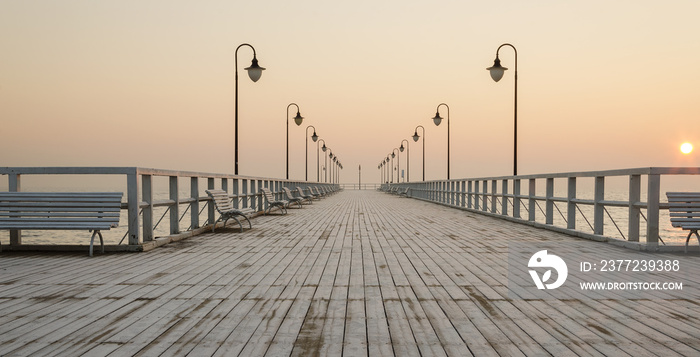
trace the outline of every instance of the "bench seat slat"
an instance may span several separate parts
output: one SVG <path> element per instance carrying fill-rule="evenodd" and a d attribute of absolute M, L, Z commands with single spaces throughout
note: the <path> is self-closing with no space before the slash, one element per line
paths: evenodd
<path fill-rule="evenodd" d="M 86 218 L 114 218 L 118 219 L 120 216 L 120 212 L 9 212 L 0 212 L 0 218 L 8 218 L 12 219 L 16 217 L 33 217 L 56 218 L 70 218 L 68 217 L 79 218 L 81 217 Z"/>
<path fill-rule="evenodd" d="M 11 223 L 0 223 L 0 229 L 6 230 L 10 229 L 25 230 L 108 230 L 112 228 L 116 228 L 117 224 L 87 224 L 89 223 L 79 224 L 74 222 L 63 224 L 58 224 L 54 222 L 47 224 L 24 223 L 20 222 L 15 222 Z"/>

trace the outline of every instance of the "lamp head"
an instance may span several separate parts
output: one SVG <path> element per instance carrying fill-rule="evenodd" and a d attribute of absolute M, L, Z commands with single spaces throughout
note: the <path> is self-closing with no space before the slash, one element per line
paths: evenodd
<path fill-rule="evenodd" d="M 403 152 L 405 148 L 404 147 L 402 143 L 399 149 L 401 153 L 402 152 Z"/>
<path fill-rule="evenodd" d="M 432 118 L 436 126 L 439 126 L 443 118 L 440 115 L 437 111 L 435 117 Z"/>
<path fill-rule="evenodd" d="M 396 155 L 393 151 L 391 154 L 391 158 L 394 158 Z"/>
<path fill-rule="evenodd" d="M 253 82 L 257 82 L 260 78 L 262 74 L 262 71 L 266 69 L 264 68 L 259 66 L 256 58 L 254 54 L 254 56 L 250 67 L 244 68 L 244 69 L 248 71 L 248 74 L 250 78 Z"/>
<path fill-rule="evenodd" d="M 314 132 L 311 138 L 312 138 L 313 142 L 317 142 L 318 138 L 318 136 L 315 131 L 314 129 Z"/>
<path fill-rule="evenodd" d="M 295 117 L 294 116 L 294 121 L 299 127 L 302 123 L 304 118 L 301 116 L 299 111 L 297 111 L 297 113 Z"/>
<path fill-rule="evenodd" d="M 327 151 L 327 148 L 324 142 L 324 145 L 322 147 L 322 151 L 325 152 Z"/>
<path fill-rule="evenodd" d="M 500 61 L 500 60 L 497 56 L 492 67 L 487 68 L 490 72 L 490 74 L 492 78 L 495 82 L 497 82 L 503 77 L 504 73 L 507 68 L 501 66 Z"/>
<path fill-rule="evenodd" d="M 414 133 L 413 137 L 412 137 L 415 143 L 416 142 L 418 141 L 420 137 L 417 133 L 417 129 Z"/>

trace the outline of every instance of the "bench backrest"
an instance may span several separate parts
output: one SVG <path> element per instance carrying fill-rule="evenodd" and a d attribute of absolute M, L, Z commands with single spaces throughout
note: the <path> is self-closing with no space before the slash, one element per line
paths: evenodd
<path fill-rule="evenodd" d="M 118 192 L 0 192 L 0 229 L 110 229 L 118 226 L 120 217 L 122 193 Z"/>
<path fill-rule="evenodd" d="M 215 208 L 219 213 L 226 212 L 230 211 L 234 209 L 233 203 L 229 196 L 227 192 L 222 190 L 216 189 L 205 190 L 206 192 L 212 199 L 215 204 Z"/>
<path fill-rule="evenodd" d="M 293 199 L 294 198 L 293 194 L 289 188 L 285 187 L 282 188 L 285 194 L 289 200 Z"/>
<path fill-rule="evenodd" d="M 309 195 L 306 195 L 301 187 L 297 186 L 296 188 L 301 197 L 306 197 Z"/>
<path fill-rule="evenodd" d="M 667 196 L 669 204 L 670 219 L 672 226 L 687 229 L 700 229 L 700 192 L 667 192 Z"/>
<path fill-rule="evenodd" d="M 276 202 L 276 200 L 273 195 L 271 191 L 267 188 L 261 188 L 260 190 L 263 194 L 263 195 L 268 202 L 269 203 Z"/>

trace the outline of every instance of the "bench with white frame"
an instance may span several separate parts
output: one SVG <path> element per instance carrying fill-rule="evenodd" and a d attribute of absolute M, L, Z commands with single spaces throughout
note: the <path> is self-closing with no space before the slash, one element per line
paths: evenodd
<path fill-rule="evenodd" d="M 93 256 L 93 247 L 95 235 L 99 236 L 102 254 L 104 252 L 104 244 L 101 230 L 107 230 L 117 227 L 120 219 L 121 202 L 123 193 L 119 192 L 79 192 L 75 193 L 57 192 L 0 192 L 0 229 L 5 230 L 88 230 L 93 232 L 90 242 L 89 255 Z"/>
<path fill-rule="evenodd" d="M 685 252 L 687 252 L 689 241 L 693 234 L 695 234 L 700 245 L 700 235 L 698 235 L 698 230 L 700 230 L 700 192 L 667 192 L 666 194 L 668 199 L 670 215 L 670 220 L 673 227 L 681 228 L 690 231 L 686 239 L 685 248 Z"/>

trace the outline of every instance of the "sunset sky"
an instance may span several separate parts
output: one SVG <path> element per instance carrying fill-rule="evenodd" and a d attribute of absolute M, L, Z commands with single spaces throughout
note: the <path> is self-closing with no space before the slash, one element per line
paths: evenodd
<path fill-rule="evenodd" d="M 258 82 L 250 82 L 243 68 L 249 66 L 253 52 L 247 47 L 239 51 L 240 174 L 284 178 L 286 105 L 297 102 L 305 119 L 302 128 L 290 123 L 290 178 L 304 179 L 304 129 L 310 124 L 344 164 L 342 182 L 356 182 L 358 165 L 362 165 L 363 182 L 379 182 L 378 162 L 406 139 L 410 140 L 411 181 L 421 178 L 421 143 L 411 139 L 417 124 L 426 128 L 426 179 L 445 179 L 447 125 L 435 126 L 431 120 L 440 102 L 450 106 L 451 178 L 509 175 L 512 171 L 514 53 L 509 47 L 500 50 L 502 65 L 511 69 L 495 84 L 485 67 L 492 66 L 498 46 L 507 42 L 518 48 L 519 174 L 526 174 L 655 166 L 700 166 L 700 43 L 699 0 L 646 1 L 500 1 L 496 2 L 395 0 L 315 1 L 17 1 L 1 0 L 0 5 L 0 166 L 134 166 L 221 173 L 233 173 L 234 123 L 234 51 L 240 43 L 254 45 L 260 65 L 267 68 Z M 316 177 L 316 145 L 309 139 L 309 178 Z M 679 150 L 682 143 L 691 142 L 697 149 L 686 156 Z"/>

